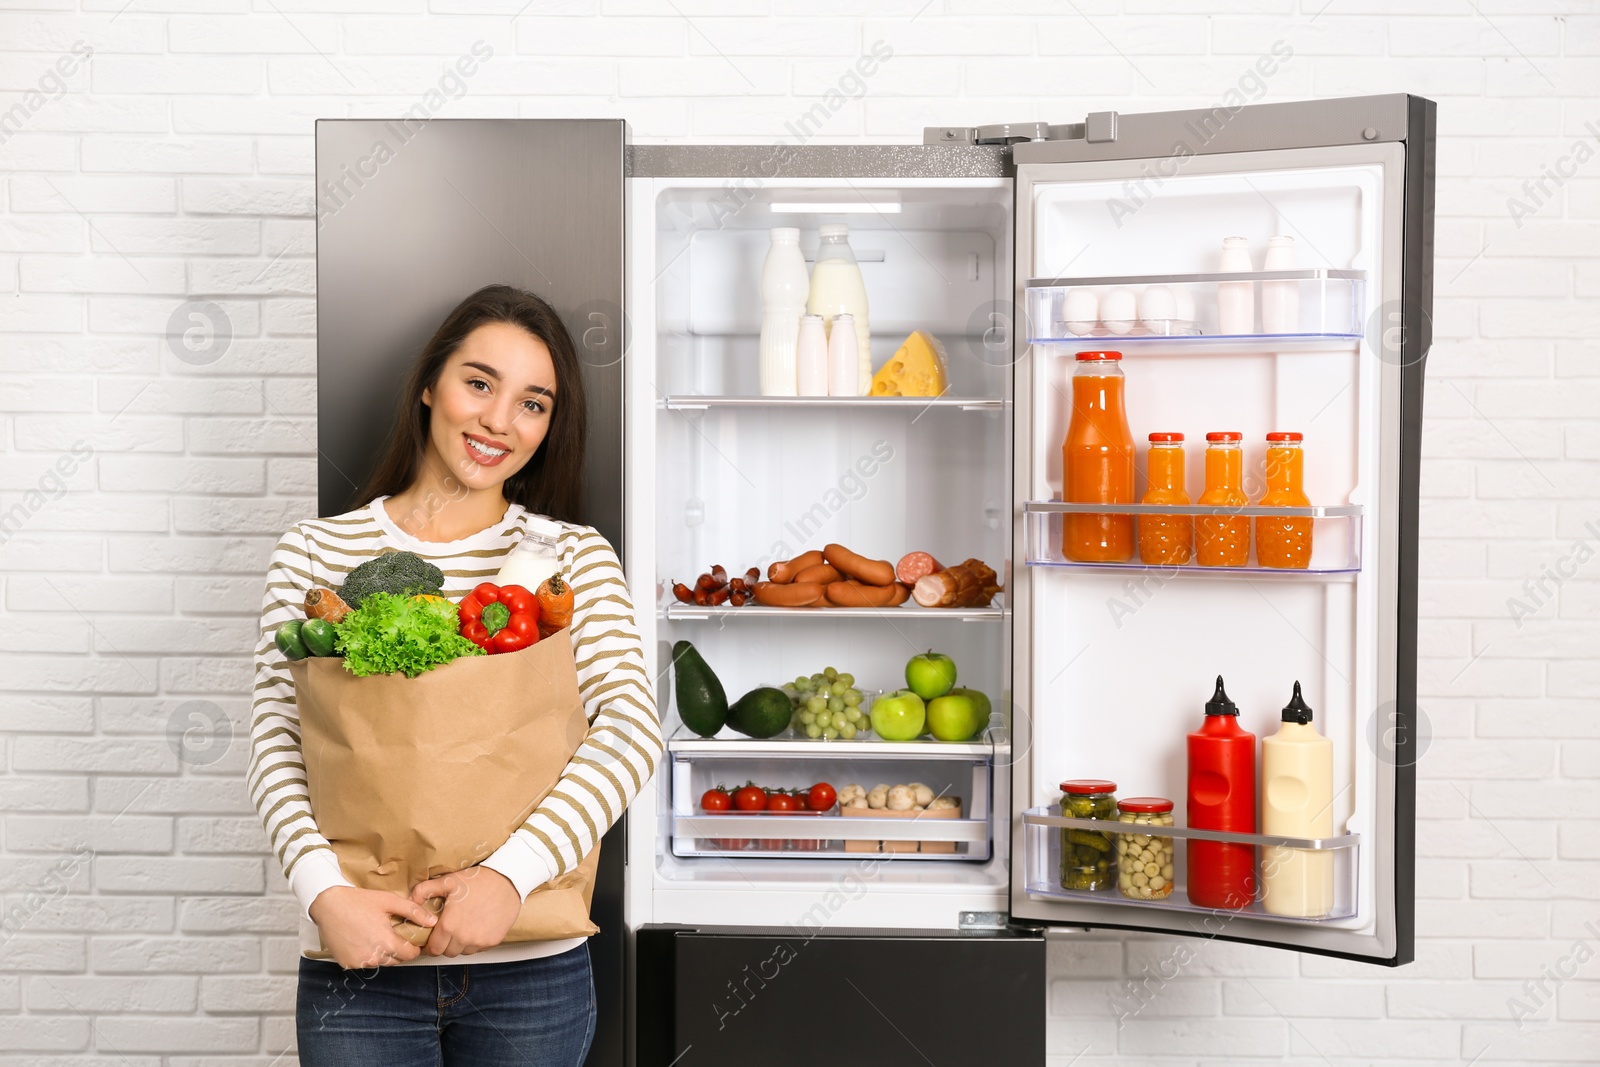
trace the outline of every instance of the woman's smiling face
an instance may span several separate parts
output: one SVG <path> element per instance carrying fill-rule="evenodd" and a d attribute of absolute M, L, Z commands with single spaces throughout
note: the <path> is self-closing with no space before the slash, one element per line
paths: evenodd
<path fill-rule="evenodd" d="M 515 324 L 491 322 L 474 329 L 448 359 L 436 383 L 424 391 L 421 399 L 430 407 L 430 444 L 445 464 L 470 489 L 485 489 L 499 485 L 516 473 L 532 458 L 548 433 L 556 396 L 556 372 L 546 344 Z"/>

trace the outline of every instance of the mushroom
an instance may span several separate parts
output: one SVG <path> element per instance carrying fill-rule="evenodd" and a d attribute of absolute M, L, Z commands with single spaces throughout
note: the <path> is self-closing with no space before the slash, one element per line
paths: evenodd
<path fill-rule="evenodd" d="M 877 809 L 881 809 L 887 806 L 889 791 L 888 785 L 878 784 L 865 796 L 869 807 Z"/>
<path fill-rule="evenodd" d="M 933 790 L 925 784 L 918 782 L 912 783 L 907 787 L 913 791 L 916 804 L 925 807 L 929 805 L 935 795 Z"/>
<path fill-rule="evenodd" d="M 887 809 L 895 811 L 907 811 L 911 809 L 915 802 L 914 792 L 910 786 L 904 785 L 897 785 L 889 789 L 887 796 Z"/>

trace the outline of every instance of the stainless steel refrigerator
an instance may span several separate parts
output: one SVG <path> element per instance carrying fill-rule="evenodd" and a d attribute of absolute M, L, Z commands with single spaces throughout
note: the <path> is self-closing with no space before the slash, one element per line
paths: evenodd
<path fill-rule="evenodd" d="M 505 280 L 546 294 L 601 351 L 594 359 L 593 520 L 623 552 L 670 747 L 608 859 L 627 861 L 596 905 L 617 964 L 600 996 L 613 1007 L 593 1063 L 716 1064 L 747 1054 L 789 1064 L 827 1055 L 912 1062 L 907 1043 L 957 1061 L 1043 1062 L 1047 932 L 1109 927 L 1239 941 L 1397 966 L 1412 958 L 1417 484 L 1423 372 L 1430 341 L 1434 104 L 1395 95 L 1144 114 L 1093 113 L 1074 123 L 926 129 L 922 145 L 812 145 L 804 128 L 779 145 L 630 145 L 620 122 L 435 120 L 380 165 L 362 163 L 395 124 L 351 119 L 318 123 L 318 204 L 321 507 L 338 511 L 387 417 L 385 389 L 449 305 L 479 283 Z M 1319 852 L 1331 883 L 1317 915 L 1281 915 L 1254 901 L 1221 913 L 1187 903 L 1181 857 L 1170 897 L 1152 900 L 1064 885 L 1060 842 L 1077 827 L 1056 807 L 1064 778 L 1113 778 L 1120 792 L 1173 798 L 1180 858 L 1186 834 L 1184 735 L 1198 726 L 1216 674 L 1224 674 L 1248 730 L 1270 734 L 1296 680 L 1335 747 L 1334 833 L 1320 839 L 1247 837 L 1249 848 Z M 1308 506 L 1282 512 L 1312 529 L 1314 548 L 1301 568 L 1272 568 L 1256 555 L 1222 568 L 1079 562 L 1063 554 L 1062 526 L 1090 506 L 1063 501 L 1061 451 L 1073 354 L 1083 348 L 1121 350 L 1132 430 L 1145 432 L 1241 430 L 1254 468 L 1267 430 L 1303 430 Z M 809 255 L 823 223 L 847 222 L 868 294 L 875 367 L 915 329 L 937 335 L 949 356 L 948 388 L 939 398 L 759 396 L 760 276 L 770 227 L 795 226 Z M 691 640 L 733 696 L 833 665 L 875 689 L 894 689 L 910 653 L 940 647 L 995 705 L 990 729 L 968 743 L 698 737 L 680 727 L 670 687 L 671 646 Z M 738 574 L 832 540 L 879 559 L 921 549 L 948 563 L 976 556 L 999 572 L 1005 590 L 993 603 L 965 609 L 795 609 L 681 604 L 671 590 L 717 563 Z M 882 819 L 789 825 L 700 809 L 709 786 L 750 781 L 790 788 L 816 782 L 923 782 L 960 800 L 959 819 L 907 823 L 887 850 Z M 1220 271 L 1217 251 L 1225 237 L 1244 237 L 1256 257 L 1244 273 Z M 1243 285 L 1260 305 L 1242 327 L 1219 304 Z M 1288 235 L 1296 261 L 1263 264 L 1262 248 Z M 944 1010 L 938 991 L 960 988 L 961 1010 Z M 1190 455 L 1190 489 L 1201 489 L 1198 447 Z"/>

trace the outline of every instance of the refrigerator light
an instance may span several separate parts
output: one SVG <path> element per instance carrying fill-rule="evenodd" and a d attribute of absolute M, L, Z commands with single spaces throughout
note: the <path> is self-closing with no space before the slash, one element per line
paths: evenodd
<path fill-rule="evenodd" d="M 811 201 L 775 201 L 768 206 L 773 213 L 794 213 L 887 214 L 900 213 L 902 205 L 897 201 L 865 201 L 843 202 Z"/>

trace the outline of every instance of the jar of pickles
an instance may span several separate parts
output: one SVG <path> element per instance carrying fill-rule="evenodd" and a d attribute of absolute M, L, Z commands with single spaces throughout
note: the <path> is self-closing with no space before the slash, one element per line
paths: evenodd
<path fill-rule="evenodd" d="M 1172 838 L 1149 834 L 1117 833 L 1115 844 L 1118 889 L 1124 897 L 1137 900 L 1164 899 L 1172 893 L 1174 880 L 1174 850 Z M 1120 823 L 1154 827 L 1174 825 L 1173 802 L 1165 798 L 1139 797 L 1119 801 L 1117 818 Z"/>
<path fill-rule="evenodd" d="M 1113 838 L 1118 835 L 1077 828 L 1063 828 L 1060 832 L 1060 884 L 1067 890 L 1097 890 L 1112 887 L 1116 878 Z M 1118 814 L 1114 781 L 1084 779 L 1061 782 L 1060 814 L 1067 818 L 1116 820 Z"/>

